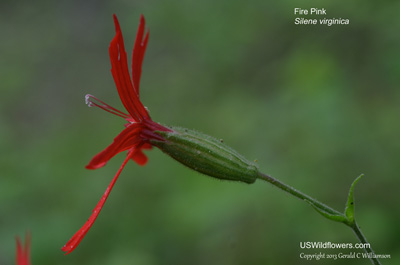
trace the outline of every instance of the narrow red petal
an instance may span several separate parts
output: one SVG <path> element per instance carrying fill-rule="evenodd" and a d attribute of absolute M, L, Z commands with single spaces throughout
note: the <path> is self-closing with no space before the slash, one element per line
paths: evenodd
<path fill-rule="evenodd" d="M 25 237 L 25 245 L 23 249 L 21 242 L 21 241 L 19 237 L 16 237 L 17 246 L 16 257 L 16 264 L 19 265 L 30 265 L 30 236 L 28 233 Z"/>
<path fill-rule="evenodd" d="M 110 44 L 109 51 L 110 58 L 112 67 L 111 71 L 120 97 L 123 104 L 132 117 L 136 121 L 142 121 L 144 118 L 149 119 L 149 114 L 140 101 L 138 95 L 134 90 L 132 82 L 129 73 L 127 62 L 127 58 L 124 46 L 122 34 L 117 18 L 114 14 L 114 19 L 116 34 Z"/>
<path fill-rule="evenodd" d="M 139 91 L 140 81 L 142 69 L 142 65 L 145 52 L 147 45 L 149 35 L 149 31 L 147 31 L 147 32 L 144 38 L 143 38 L 145 26 L 145 20 L 143 15 L 141 15 L 140 20 L 139 26 L 136 37 L 133 50 L 132 57 L 132 62 L 131 66 L 133 83 L 134 89 L 138 96 L 139 96 Z"/>
<path fill-rule="evenodd" d="M 105 192 L 98 203 L 94 209 L 92 214 L 86 222 L 82 227 L 82 228 L 78 230 L 72 238 L 62 247 L 62 251 L 66 252 L 66 255 L 72 252 L 80 243 L 95 221 L 103 207 L 113 187 L 124 167 L 131 157 L 133 153 L 129 152 L 123 163 L 116 174 L 107 188 Z"/>
<path fill-rule="evenodd" d="M 86 167 L 88 169 L 96 169 L 101 167 L 105 165 L 112 157 L 121 152 L 129 149 L 141 142 L 142 138 L 140 137 L 140 133 L 142 129 L 142 125 L 138 123 L 134 123 L 127 127 L 119 134 L 115 137 L 113 143 L 92 158 L 92 159 Z"/>

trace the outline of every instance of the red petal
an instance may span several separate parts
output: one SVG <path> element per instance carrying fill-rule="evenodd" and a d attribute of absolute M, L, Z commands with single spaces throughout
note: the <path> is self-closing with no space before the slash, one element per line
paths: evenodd
<path fill-rule="evenodd" d="M 64 254 L 68 254 L 72 252 L 80 243 L 95 221 L 103 207 L 113 187 L 124 167 L 131 157 L 131 152 L 129 152 L 123 163 L 118 171 L 107 188 L 105 192 L 98 203 L 94 209 L 92 214 L 86 222 L 82 227 L 82 228 L 78 230 L 70 240 L 62 247 L 62 251 L 67 252 Z"/>
<path fill-rule="evenodd" d="M 140 133 L 142 129 L 142 124 L 134 123 L 129 126 L 123 130 L 120 134 L 115 137 L 113 143 L 111 144 L 105 149 L 93 157 L 92 159 L 86 167 L 88 169 L 96 169 L 101 167 L 105 165 L 112 157 L 121 152 L 129 149 L 139 144 L 139 143 L 144 140 L 140 137 Z"/>
<path fill-rule="evenodd" d="M 25 236 L 25 245 L 23 249 L 21 242 L 21 241 L 19 237 L 16 238 L 17 245 L 16 262 L 17 265 L 30 265 L 30 236 L 29 234 Z"/>
<path fill-rule="evenodd" d="M 141 15 L 140 20 L 138 31 L 136 37 L 132 55 L 132 63 L 131 65 L 133 84 L 134 89 L 138 96 L 139 96 L 139 88 L 142 68 L 142 64 L 145 52 L 147 45 L 149 35 L 149 31 L 147 31 L 147 32 L 144 38 L 143 38 L 145 26 L 145 20 L 143 15 Z"/>
<path fill-rule="evenodd" d="M 143 166 L 148 162 L 148 158 L 143 152 L 141 149 L 137 149 L 139 150 L 135 150 L 134 154 L 132 156 L 132 160 L 134 160 L 138 165 Z"/>
<path fill-rule="evenodd" d="M 141 147 L 141 149 L 145 149 L 150 150 L 152 149 L 152 145 L 148 143 L 144 143 Z"/>
<path fill-rule="evenodd" d="M 140 100 L 137 93 L 134 90 L 129 73 L 127 62 L 127 58 L 124 46 L 122 34 L 118 21 L 116 16 L 114 14 L 114 19 L 116 34 L 110 44 L 109 51 L 110 58 L 112 67 L 111 71 L 121 100 L 127 111 L 131 114 L 132 118 L 139 122 L 145 118 L 150 118 L 149 115 Z"/>
<path fill-rule="evenodd" d="M 141 145 L 139 149 L 139 146 L 135 151 L 132 157 L 132 161 L 133 159 L 138 165 L 142 166 L 146 165 L 148 161 L 148 157 L 143 153 L 143 150 L 150 150 L 152 149 L 152 145 L 148 143 L 145 143 Z"/>

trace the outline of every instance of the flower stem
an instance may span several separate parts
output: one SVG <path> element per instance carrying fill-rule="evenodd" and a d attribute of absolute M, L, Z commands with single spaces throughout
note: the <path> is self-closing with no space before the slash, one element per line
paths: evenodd
<path fill-rule="evenodd" d="M 373 265 L 381 265 L 380 261 L 377 259 L 375 254 L 371 247 L 366 238 L 361 231 L 354 219 L 351 222 L 346 215 L 322 203 L 315 199 L 280 181 L 266 174 L 260 172 L 258 178 L 266 181 L 286 192 L 310 204 L 320 213 L 325 217 L 334 221 L 342 222 L 351 228 L 356 235 L 360 242 L 364 244 L 364 249 Z"/>
<path fill-rule="evenodd" d="M 308 202 L 309 203 L 322 210 L 331 214 L 338 215 L 343 215 L 343 214 L 339 212 L 309 196 L 286 184 L 270 176 L 260 172 L 259 174 L 259 178 L 264 180 L 283 190 L 288 193 L 300 199 Z"/>
<path fill-rule="evenodd" d="M 355 222 L 351 225 L 349 225 L 353 231 L 356 235 L 360 242 L 364 244 L 364 249 L 372 263 L 372 264 L 377 265 L 381 265 L 380 261 L 379 261 L 370 245 L 367 240 L 365 236 L 364 236 L 356 222 L 354 221 Z"/>

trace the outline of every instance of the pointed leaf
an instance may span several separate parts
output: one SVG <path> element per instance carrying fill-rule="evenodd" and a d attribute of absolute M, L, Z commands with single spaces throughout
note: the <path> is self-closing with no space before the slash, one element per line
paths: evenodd
<path fill-rule="evenodd" d="M 349 191 L 346 207 L 345 212 L 345 214 L 350 223 L 353 223 L 354 221 L 354 194 L 353 196 L 355 184 L 359 181 L 364 174 L 362 174 L 356 178 L 352 184 Z"/>
<path fill-rule="evenodd" d="M 308 203 L 318 212 L 323 216 L 328 219 L 338 222 L 347 223 L 348 220 L 347 219 L 343 214 L 337 214 L 329 212 L 319 207 L 312 202 L 307 200 L 304 200 Z"/>

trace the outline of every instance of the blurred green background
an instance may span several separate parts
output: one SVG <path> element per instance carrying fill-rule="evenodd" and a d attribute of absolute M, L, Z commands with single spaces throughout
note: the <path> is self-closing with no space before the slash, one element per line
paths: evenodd
<path fill-rule="evenodd" d="M 66 264 L 370 264 L 367 259 L 355 259 L 308 261 L 299 258 L 300 253 L 339 253 L 339 250 L 300 249 L 300 241 L 357 243 L 352 231 L 343 225 L 326 220 L 304 203 L 261 181 L 251 185 L 215 180 L 191 171 L 155 149 L 147 153 L 150 159 L 145 167 L 128 163 L 94 226 L 78 248 L 70 255 L 64 256 L 60 249 L 87 219 L 123 160 L 125 154 L 119 154 L 103 168 L 93 171 L 83 168 L 91 158 L 109 144 L 123 128 L 123 120 L 98 109 L 89 109 L 84 103 L 84 95 L 89 93 L 122 110 L 110 70 L 108 46 L 114 35 L 112 13 L 118 14 L 129 57 L 141 12 L 145 15 L 150 32 L 150 40 L 144 62 L 141 84 L 141 98 L 155 121 L 195 129 L 219 138 L 251 160 L 257 159 L 261 170 L 293 186 L 339 210 L 343 209 L 350 183 L 361 173 L 366 174 L 356 188 L 356 218 L 377 254 L 391 254 L 391 260 L 382 260 L 382 264 L 400 264 L 399 192 L 400 152 L 400 33 L 400 1 L 212 1 L 2 1 L 0 8 L 1 51 L 0 78 L 0 264 L 14 264 L 15 236 L 32 231 L 32 265 Z M 322 26 L 294 26 L 293 7 L 318 7 L 327 9 L 327 18 L 350 18 L 350 25 Z"/>

